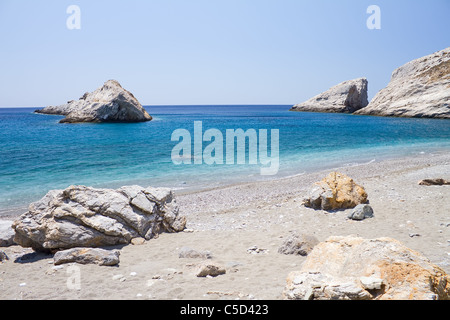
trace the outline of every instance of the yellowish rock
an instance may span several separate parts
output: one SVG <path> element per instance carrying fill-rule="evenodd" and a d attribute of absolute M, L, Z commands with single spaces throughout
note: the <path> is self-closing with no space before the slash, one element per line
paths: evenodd
<path fill-rule="evenodd" d="M 309 196 L 309 198 L 304 201 L 304 205 L 315 209 L 330 210 L 353 208 L 359 204 L 367 203 L 368 195 L 363 187 L 355 183 L 353 179 L 344 174 L 337 172 L 331 172 L 322 180 L 314 184 Z"/>

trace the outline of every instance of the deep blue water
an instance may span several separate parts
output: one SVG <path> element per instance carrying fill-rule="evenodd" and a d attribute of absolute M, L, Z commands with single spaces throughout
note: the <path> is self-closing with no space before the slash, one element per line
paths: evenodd
<path fill-rule="evenodd" d="M 450 120 L 391 118 L 334 114 L 288 112 L 289 106 L 151 106 L 146 108 L 154 118 L 152 122 L 129 124 L 59 124 L 60 116 L 34 114 L 32 108 L 0 109 L 0 215 L 14 208 L 21 208 L 40 198 L 52 189 L 59 189 L 78 184 L 100 187 L 117 187 L 129 184 L 138 184 L 144 186 L 165 186 L 175 188 L 210 187 L 225 183 L 258 180 L 303 173 L 309 171 L 366 162 L 381 159 L 450 149 Z M 260 176 L 260 165 L 174 165 L 170 155 L 177 142 L 170 141 L 174 129 L 185 128 L 193 135 L 194 121 L 202 121 L 203 131 L 214 128 L 222 132 L 225 139 L 226 129 L 268 129 L 279 129 L 280 166 L 277 176 Z M 204 141 L 203 148 L 210 143 Z"/>

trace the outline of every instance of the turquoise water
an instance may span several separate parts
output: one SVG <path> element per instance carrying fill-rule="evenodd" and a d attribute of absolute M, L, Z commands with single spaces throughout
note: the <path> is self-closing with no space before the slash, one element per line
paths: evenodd
<path fill-rule="evenodd" d="M 146 108 L 154 118 L 152 122 L 131 124 L 59 124 L 60 116 L 34 114 L 32 109 L 19 108 L 0 109 L 0 215 L 15 210 L 23 210 L 29 203 L 39 199 L 51 189 L 59 189 L 78 184 L 100 187 L 117 187 L 130 184 L 138 184 L 144 186 L 164 186 L 177 189 L 211 187 L 227 183 L 276 178 L 316 170 L 381 160 L 387 158 L 446 150 L 450 150 L 450 120 L 389 118 L 333 114 L 288 112 L 289 106 L 152 106 Z M 220 130 L 225 135 L 226 129 L 279 129 L 280 166 L 277 176 L 260 176 L 260 165 L 175 165 L 171 158 L 171 150 L 177 143 L 170 140 L 174 129 L 185 128 L 193 134 L 194 121 L 202 121 L 204 131 L 213 128 Z"/>

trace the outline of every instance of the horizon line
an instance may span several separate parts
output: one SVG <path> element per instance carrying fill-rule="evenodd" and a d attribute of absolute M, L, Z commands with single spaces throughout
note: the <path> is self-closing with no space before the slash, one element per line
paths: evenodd
<path fill-rule="evenodd" d="M 142 104 L 143 107 L 157 107 L 184 106 L 198 106 L 202 107 L 213 106 L 290 106 L 295 105 L 295 103 L 293 104 Z M 43 108 L 45 107 L 27 106 L 0 106 L 0 109 L 9 109 L 7 108 L 14 109 L 26 108 L 28 109 L 33 108 L 40 109 L 38 108 Z"/>

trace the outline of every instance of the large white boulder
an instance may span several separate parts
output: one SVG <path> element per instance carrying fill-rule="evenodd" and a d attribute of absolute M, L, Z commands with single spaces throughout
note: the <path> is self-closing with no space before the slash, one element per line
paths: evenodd
<path fill-rule="evenodd" d="M 163 232 L 176 232 L 181 231 L 185 228 L 186 220 L 184 216 L 180 215 L 178 206 L 171 190 L 164 188 L 144 188 L 137 186 L 125 186 L 116 190 L 108 189 L 96 189 L 84 186 L 72 186 L 64 190 L 54 190 L 49 192 L 40 200 L 31 204 L 28 212 L 20 216 L 12 225 L 15 231 L 15 242 L 24 247 L 31 247 L 36 250 L 45 251 L 55 251 L 63 249 L 78 247 L 99 247 L 130 243 L 132 239 L 142 237 L 148 240 Z"/>

